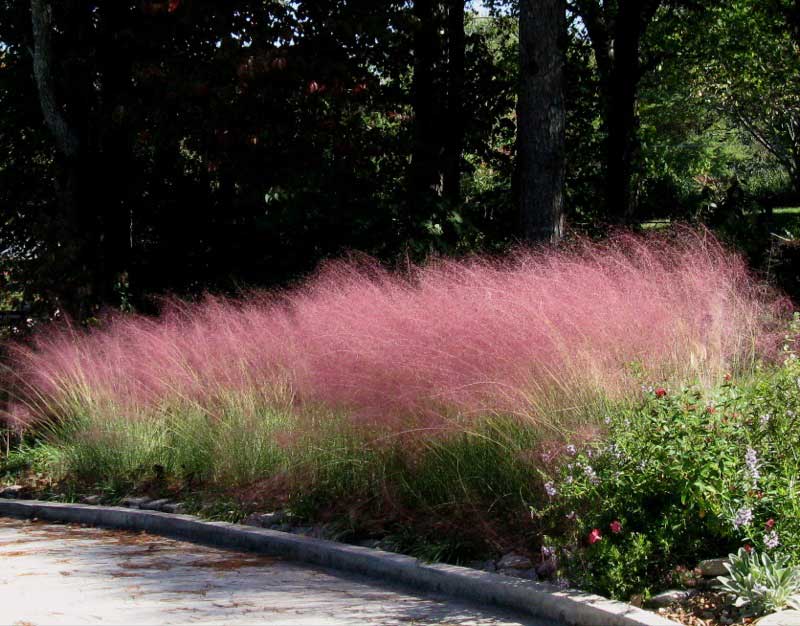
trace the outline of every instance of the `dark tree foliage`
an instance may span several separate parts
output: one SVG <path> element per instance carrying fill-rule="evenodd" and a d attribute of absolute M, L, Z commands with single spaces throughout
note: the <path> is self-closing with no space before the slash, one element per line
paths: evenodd
<path fill-rule="evenodd" d="M 85 306 L 122 303 L 127 297 L 169 290 L 229 289 L 244 284 L 270 284 L 312 269 L 320 259 L 352 247 L 379 254 L 397 250 L 408 226 L 396 189 L 404 177 L 410 123 L 402 85 L 409 75 L 411 16 L 402 3 L 365 1 L 296 3 L 252 1 L 222 3 L 200 0 L 122 3 L 33 1 L 4 5 L 3 25 L 5 98 L 19 100 L 20 122 L 7 117 L 2 121 L 42 143 L 36 168 L 2 167 L 3 174 L 23 170 L 36 178 L 42 198 L 13 203 L 25 216 L 6 224 L 9 242 L 29 241 L 12 258 L 29 257 L 55 279 L 46 293 L 74 315 L 86 316 Z M 75 148 L 66 151 L 57 126 L 48 120 L 49 134 L 42 131 L 42 114 L 63 117 L 61 131 L 75 138 Z M 35 42 L 29 11 L 51 22 L 47 38 Z M 29 79 L 36 58 L 45 58 L 35 81 Z M 20 180 L 3 191 L 23 193 Z M 36 169 L 45 169 L 52 184 Z"/>
<path fill-rule="evenodd" d="M 560 229 L 600 232 L 609 225 L 679 217 L 728 224 L 764 202 L 791 201 L 799 158 L 796 124 L 800 10 L 795 0 L 566 0 L 536 0 L 522 12 L 517 1 L 405 0 L 0 0 L 0 259 L 3 279 L 2 308 L 36 307 L 87 320 L 106 307 L 152 310 L 160 293 L 195 294 L 290 284 L 327 259 L 355 250 L 392 264 L 433 254 L 502 250 L 521 241 L 558 239 Z M 548 217 L 540 224 L 519 221 L 521 205 L 529 216 Z M 789 241 L 797 234 L 785 223 L 778 234 Z M 551 87 L 564 85 L 561 102 Z M 532 52 L 537 63 L 519 65 Z"/>

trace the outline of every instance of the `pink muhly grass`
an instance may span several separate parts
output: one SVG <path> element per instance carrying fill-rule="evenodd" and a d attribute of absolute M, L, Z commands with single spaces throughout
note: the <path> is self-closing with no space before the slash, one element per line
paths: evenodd
<path fill-rule="evenodd" d="M 304 285 L 281 295 L 255 294 L 239 301 L 211 296 L 196 304 L 170 300 L 158 319 L 132 315 L 116 315 L 101 328 L 86 333 L 69 327 L 40 334 L 32 348 L 16 347 L 17 392 L 33 413 L 22 421 L 67 415 L 78 407 L 109 405 L 127 418 L 187 402 L 213 415 L 223 405 L 257 413 L 259 406 L 301 407 L 321 404 L 353 416 L 358 423 L 397 429 L 439 427 L 446 420 L 470 420 L 479 415 L 509 414 L 557 429 L 559 420 L 568 423 L 576 408 L 603 397 L 617 399 L 635 396 L 640 386 L 628 366 L 636 362 L 652 380 L 715 381 L 725 372 L 745 368 L 756 358 L 769 355 L 781 337 L 784 303 L 751 276 L 741 258 L 728 252 L 707 232 L 681 231 L 678 237 L 619 235 L 602 244 L 581 240 L 565 250 L 518 251 L 506 259 L 437 260 L 403 273 L 392 273 L 370 261 L 329 263 Z"/>

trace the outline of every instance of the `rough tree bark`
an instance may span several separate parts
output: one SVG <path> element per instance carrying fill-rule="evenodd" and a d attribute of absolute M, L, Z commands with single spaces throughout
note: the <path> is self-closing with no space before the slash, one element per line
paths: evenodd
<path fill-rule="evenodd" d="M 520 81 L 517 116 L 518 126 L 517 174 L 522 234 L 527 241 L 555 243 L 562 238 L 564 229 L 565 125 L 564 80 L 565 51 L 567 38 L 566 5 L 565 0 L 521 0 L 519 28 L 520 54 Z"/>

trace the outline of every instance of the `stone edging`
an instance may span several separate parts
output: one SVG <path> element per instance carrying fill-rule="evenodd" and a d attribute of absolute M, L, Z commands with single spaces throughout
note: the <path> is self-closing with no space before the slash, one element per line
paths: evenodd
<path fill-rule="evenodd" d="M 233 548 L 286 557 L 290 559 L 361 574 L 391 582 L 405 584 L 424 591 L 442 593 L 467 601 L 493 605 L 571 626 L 675 626 L 676 622 L 627 604 L 571 590 L 561 590 L 551 585 L 503 576 L 459 566 L 422 563 L 412 557 L 271 530 L 254 528 L 223 522 L 207 522 L 191 516 L 136 509 L 22 500 L 0 500 L 0 516 L 37 519 L 141 531 L 224 548 Z"/>

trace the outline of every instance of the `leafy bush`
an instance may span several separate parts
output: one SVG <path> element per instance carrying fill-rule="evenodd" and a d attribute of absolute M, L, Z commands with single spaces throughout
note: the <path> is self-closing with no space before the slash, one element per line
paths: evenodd
<path fill-rule="evenodd" d="M 607 434 L 598 442 L 566 449 L 567 461 L 559 460 L 544 471 L 549 502 L 533 512 L 552 528 L 571 557 L 566 562 L 577 585 L 619 597 L 655 590 L 669 571 L 677 565 L 693 566 L 699 559 L 716 556 L 743 546 L 776 555 L 783 554 L 800 563 L 800 510 L 796 483 L 800 462 L 796 452 L 800 447 L 798 422 L 800 411 L 800 365 L 790 348 L 784 365 L 776 370 L 762 368 L 753 377 L 737 385 L 727 380 L 710 393 L 691 388 L 648 387 L 643 407 L 607 416 Z M 616 568 L 626 572 L 625 577 L 613 578 Z"/>

